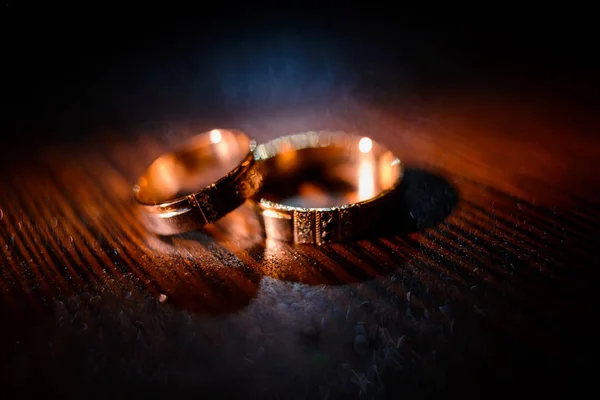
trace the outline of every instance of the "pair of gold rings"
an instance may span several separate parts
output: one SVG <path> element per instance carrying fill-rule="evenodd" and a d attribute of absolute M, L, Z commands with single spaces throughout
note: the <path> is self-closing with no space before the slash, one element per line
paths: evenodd
<path fill-rule="evenodd" d="M 220 219 L 249 200 L 257 211 L 267 238 L 301 244 L 320 244 L 350 240 L 375 227 L 385 216 L 387 208 L 403 177 L 403 165 L 393 153 L 369 138 L 341 132 L 310 132 L 281 137 L 263 144 L 257 144 L 241 131 L 225 129 L 216 129 L 196 135 L 172 151 L 156 159 L 147 169 L 134 187 L 134 197 L 141 209 L 140 215 L 147 229 L 159 235 L 170 235 L 198 229 Z M 315 207 L 304 204 L 289 205 L 284 195 L 294 193 L 301 181 L 317 182 L 329 189 L 342 186 L 348 194 L 341 200 L 327 198 Z"/>

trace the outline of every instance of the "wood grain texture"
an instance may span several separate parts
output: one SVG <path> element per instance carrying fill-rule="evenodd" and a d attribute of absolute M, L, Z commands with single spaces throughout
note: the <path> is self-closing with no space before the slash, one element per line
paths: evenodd
<path fill-rule="evenodd" d="M 396 214 L 381 228 L 379 236 L 354 242 L 316 247 L 264 242 L 256 216 L 244 207 L 208 229 L 163 240 L 147 233 L 139 223 L 133 207 L 131 187 L 146 164 L 194 131 L 137 130 L 133 136 L 106 135 L 74 147 L 48 148 L 5 166 L 0 173 L 0 327 L 0 378 L 6 393 L 123 398 L 133 395 L 151 397 L 182 395 L 275 398 L 428 398 L 454 393 L 466 397 L 496 397 L 522 389 L 537 394 L 575 388 L 573 379 L 589 357 L 590 281 L 597 264 L 599 186 L 593 166 L 600 153 L 600 141 L 577 125 L 556 120 L 541 101 L 491 98 L 461 93 L 424 103 L 408 111 L 402 105 L 379 108 L 346 101 L 328 110 L 298 110 L 293 114 L 252 115 L 224 121 L 219 124 L 243 129 L 260 141 L 304 130 L 343 129 L 366 133 L 393 150 L 406 164 L 407 172 Z M 213 128 L 198 122 L 197 130 Z"/>

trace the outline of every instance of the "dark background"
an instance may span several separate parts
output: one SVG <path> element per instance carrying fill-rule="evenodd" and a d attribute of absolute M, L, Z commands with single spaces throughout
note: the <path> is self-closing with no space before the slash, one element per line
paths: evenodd
<path fill-rule="evenodd" d="M 3 130 L 3 141 L 74 139 L 85 132 L 100 131 L 101 127 L 251 110 L 320 104 L 347 95 L 381 105 L 405 97 L 436 96 L 448 89 L 534 92 L 582 107 L 593 107 L 596 103 L 597 65 L 593 51 L 597 28 L 585 8 L 515 5 L 484 5 L 459 8 L 420 4 L 360 8 L 348 5 L 277 9 L 210 3 L 187 8 L 171 4 L 167 5 L 53 2 L 7 1 L 2 7 L 2 117 L 9 127 Z"/>

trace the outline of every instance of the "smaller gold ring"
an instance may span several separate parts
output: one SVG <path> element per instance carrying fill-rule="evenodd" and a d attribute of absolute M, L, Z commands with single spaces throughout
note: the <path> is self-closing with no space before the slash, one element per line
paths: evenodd
<path fill-rule="evenodd" d="M 259 194 L 256 205 L 263 222 L 266 238 L 302 244 L 320 244 L 351 240 L 376 227 L 389 212 L 388 206 L 393 199 L 392 195 L 401 183 L 404 171 L 402 162 L 390 151 L 370 138 L 339 132 L 308 132 L 279 138 L 257 146 L 254 153 L 265 183 Z M 293 185 L 292 180 L 308 176 L 328 187 L 335 181 L 340 181 L 352 188 L 355 198 L 342 204 L 313 207 L 302 207 L 281 202 L 281 193 L 286 185 Z"/>
<path fill-rule="evenodd" d="M 221 218 L 241 205 L 249 198 L 256 194 L 262 183 L 262 177 L 259 172 L 253 153 L 256 143 L 240 130 L 215 129 L 195 136 L 170 152 L 159 157 L 147 168 L 134 187 L 134 198 L 140 207 L 140 214 L 142 221 L 148 230 L 161 235 L 170 235 L 198 229 Z"/>

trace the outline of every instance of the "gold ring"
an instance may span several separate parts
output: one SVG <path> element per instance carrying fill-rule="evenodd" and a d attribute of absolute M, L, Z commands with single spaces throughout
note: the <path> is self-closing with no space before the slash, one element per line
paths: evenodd
<path fill-rule="evenodd" d="M 386 214 L 386 208 L 402 180 L 404 170 L 402 162 L 389 150 L 369 138 L 338 132 L 309 132 L 279 138 L 257 146 L 253 152 L 264 180 L 262 189 L 258 194 L 259 199 L 256 205 L 264 223 L 265 234 L 267 238 L 301 244 L 320 244 L 350 240 L 375 227 Z M 298 180 L 308 178 L 330 189 L 337 185 L 344 185 L 346 189 L 351 188 L 352 196 L 346 195 L 343 200 L 333 201 L 326 199 L 330 204 L 321 203 L 317 206 L 299 205 L 296 197 L 294 206 L 282 200 L 287 189 L 298 188 Z"/>
<path fill-rule="evenodd" d="M 161 235 L 170 235 L 198 229 L 219 219 L 243 204 L 245 200 L 256 194 L 262 183 L 262 177 L 259 172 L 253 153 L 256 143 L 242 132 L 234 130 L 215 129 L 195 136 L 170 152 L 156 159 L 146 170 L 134 187 L 134 197 L 141 209 L 141 218 L 147 229 Z"/>

